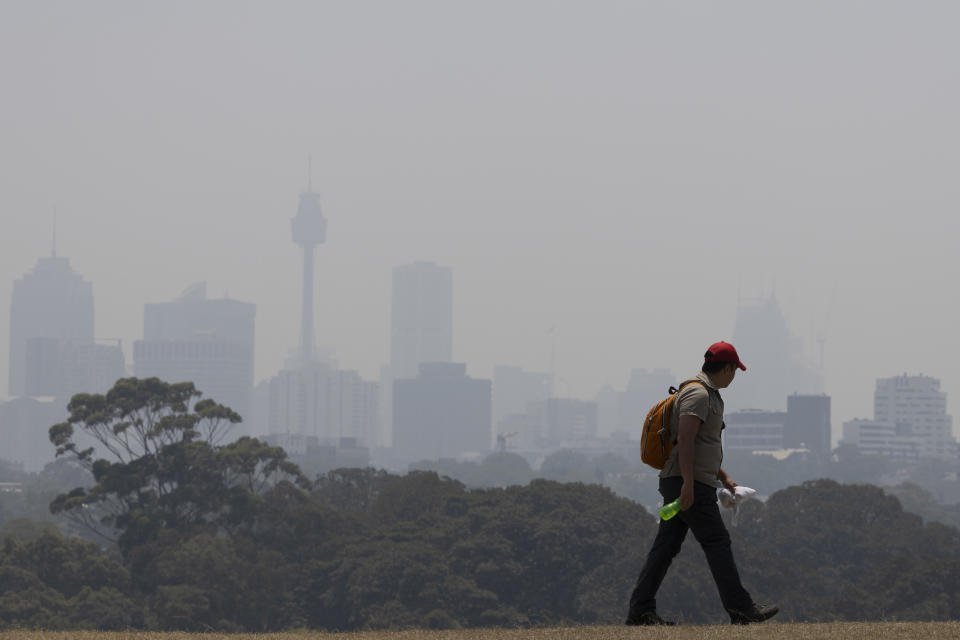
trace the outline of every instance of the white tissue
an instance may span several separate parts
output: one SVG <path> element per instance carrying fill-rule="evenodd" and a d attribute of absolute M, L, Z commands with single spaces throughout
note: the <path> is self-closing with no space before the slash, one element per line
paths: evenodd
<path fill-rule="evenodd" d="M 738 507 L 739 503 L 754 496 L 757 493 L 755 489 L 743 486 L 736 486 L 733 492 L 725 488 L 721 488 L 717 489 L 717 495 L 719 503 L 724 507 L 729 508 L 733 510 L 733 515 L 731 519 L 731 525 L 735 527 L 737 523 Z"/>

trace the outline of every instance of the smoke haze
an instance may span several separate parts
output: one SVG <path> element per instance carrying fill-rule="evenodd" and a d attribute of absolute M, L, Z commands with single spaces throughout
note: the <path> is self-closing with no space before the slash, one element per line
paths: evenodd
<path fill-rule="evenodd" d="M 960 5 L 950 2 L 513 2 L 407 2 L 5 2 L 0 10 L 0 213 L 0 300 L 10 301 L 13 282 L 51 251 L 53 210 L 58 210 L 57 249 L 94 287 L 97 338 L 122 338 L 128 362 L 143 330 L 143 304 L 171 300 L 192 282 L 208 281 L 211 294 L 257 303 L 256 381 L 274 374 L 298 339 L 301 257 L 289 231 L 312 153 L 313 182 L 329 222 L 328 242 L 317 249 L 316 341 L 336 350 L 340 363 L 374 380 L 389 357 L 390 269 L 421 259 L 453 268 L 453 356 L 476 377 L 491 377 L 495 363 L 549 371 L 554 336 L 558 393 L 591 399 L 605 383 L 622 389 L 633 367 L 668 367 L 678 376 L 695 371 L 707 344 L 732 337 L 738 302 L 776 294 L 793 334 L 803 339 L 808 358 L 817 362 L 823 338 L 826 391 L 833 396 L 833 424 L 871 413 L 875 379 L 910 371 L 939 377 L 951 399 L 960 396 L 956 294 L 960 145 L 958 72 Z M 8 358 L 9 315 L 0 313 L 0 361 Z"/>

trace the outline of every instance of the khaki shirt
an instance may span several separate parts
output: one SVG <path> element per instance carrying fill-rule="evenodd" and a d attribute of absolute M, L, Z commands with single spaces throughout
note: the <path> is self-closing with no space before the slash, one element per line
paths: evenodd
<path fill-rule="evenodd" d="M 675 400 L 670 423 L 670 433 L 672 441 L 676 442 L 678 435 L 679 416 L 684 415 L 693 415 L 699 418 L 702 422 L 694 441 L 694 480 L 715 487 L 722 486 L 717 477 L 723 458 L 721 438 L 724 404 L 718 389 L 714 386 L 707 374 L 700 372 L 696 377 L 688 379 L 700 381 L 704 384 L 690 383 L 679 392 Z M 667 459 L 660 473 L 660 478 L 682 476 L 679 461 L 679 446 L 675 445 Z"/>

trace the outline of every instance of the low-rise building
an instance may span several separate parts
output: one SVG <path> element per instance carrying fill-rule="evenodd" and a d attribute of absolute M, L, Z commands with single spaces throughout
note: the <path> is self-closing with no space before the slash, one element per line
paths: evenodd
<path fill-rule="evenodd" d="M 906 424 L 898 425 L 880 421 L 864 419 L 856 419 L 843 423 L 843 435 L 840 444 L 854 446 L 863 454 L 880 454 L 894 458 L 917 459 L 924 454 L 924 443 L 923 438 L 913 435 Z"/>

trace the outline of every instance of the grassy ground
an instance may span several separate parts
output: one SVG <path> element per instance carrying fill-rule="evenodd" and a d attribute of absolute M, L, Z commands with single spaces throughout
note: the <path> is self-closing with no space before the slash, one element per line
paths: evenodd
<path fill-rule="evenodd" d="M 319 640 L 633 640 L 649 638 L 659 640 L 738 640 L 776 638 L 780 640 L 915 640 L 952 640 L 960 638 L 960 622 L 939 623 L 842 623 L 820 624 L 767 624 L 742 627 L 726 626 L 681 626 L 669 628 L 635 627 L 575 627 L 544 629 L 493 629 L 458 631 L 367 632 L 350 634 L 300 633 L 265 634 L 208 634 L 129 632 L 108 633 L 92 632 L 0 632 L 0 640 Z"/>

